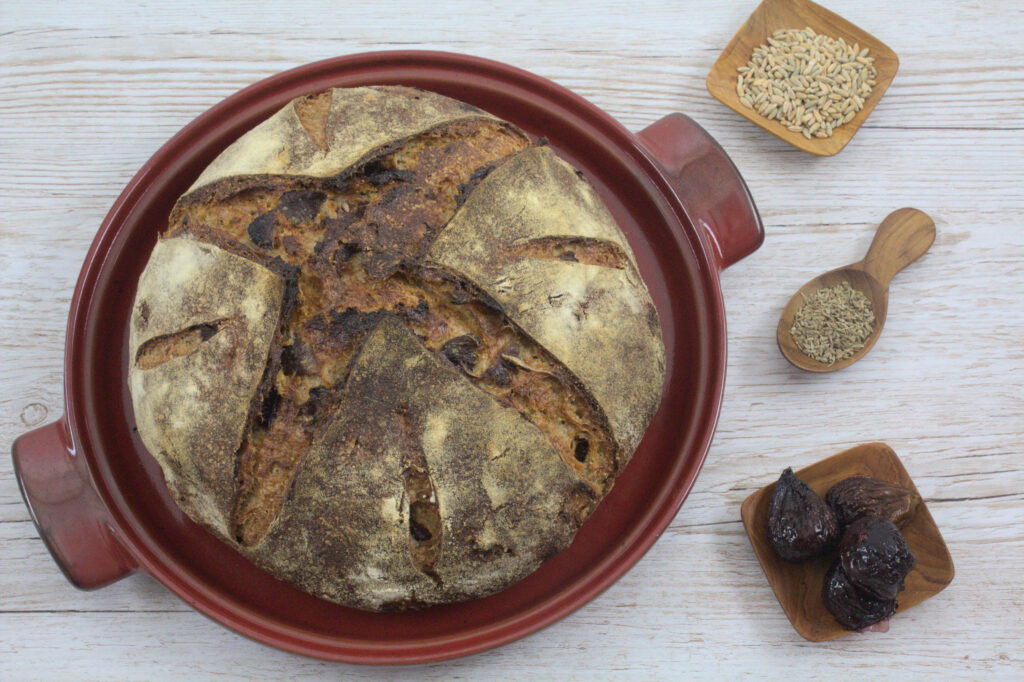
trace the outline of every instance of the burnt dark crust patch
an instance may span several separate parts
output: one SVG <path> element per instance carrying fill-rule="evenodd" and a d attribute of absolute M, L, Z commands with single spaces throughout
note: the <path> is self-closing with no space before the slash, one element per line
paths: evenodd
<path fill-rule="evenodd" d="M 384 313 L 383 311 L 373 312 L 362 312 L 350 307 L 342 311 L 330 310 L 313 318 L 307 323 L 307 327 L 312 330 L 322 332 L 341 343 L 346 344 L 353 340 L 360 338 L 374 326 Z"/>
<path fill-rule="evenodd" d="M 371 185 L 375 187 L 382 187 L 394 182 L 408 182 L 414 179 L 415 175 L 412 171 L 394 168 L 385 167 L 382 163 L 380 158 L 375 158 L 364 165 L 359 174 Z"/>

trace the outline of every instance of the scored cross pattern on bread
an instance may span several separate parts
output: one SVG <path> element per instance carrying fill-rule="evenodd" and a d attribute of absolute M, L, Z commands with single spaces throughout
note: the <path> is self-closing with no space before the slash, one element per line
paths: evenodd
<path fill-rule="evenodd" d="M 163 468 L 169 489 L 185 512 L 268 571 L 318 596 L 369 610 L 419 607 L 491 594 L 528 574 L 568 544 L 624 468 L 660 401 L 665 359 L 657 317 L 626 241 L 591 186 L 548 147 L 535 145 L 518 128 L 460 102 L 408 87 L 336 89 L 295 101 L 223 152 L 179 201 L 139 283 L 132 319 L 130 385 L 140 436 Z"/>

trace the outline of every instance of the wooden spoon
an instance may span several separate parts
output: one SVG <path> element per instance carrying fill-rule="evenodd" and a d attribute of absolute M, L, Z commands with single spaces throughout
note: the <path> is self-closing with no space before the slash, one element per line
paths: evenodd
<path fill-rule="evenodd" d="M 831 372 L 847 367 L 863 357 L 873 346 L 880 335 L 886 319 L 889 283 L 896 274 L 924 254 L 934 241 L 936 233 L 934 223 L 928 215 L 914 208 L 901 208 L 891 213 L 880 225 L 866 256 L 859 262 L 827 272 L 806 283 L 790 300 L 781 314 L 777 332 L 778 347 L 786 359 L 796 367 L 810 372 Z M 809 295 L 820 289 L 839 285 L 845 281 L 870 299 L 875 318 L 874 328 L 862 347 L 848 358 L 829 364 L 822 363 L 804 354 L 797 346 L 790 333 L 795 315 Z"/>

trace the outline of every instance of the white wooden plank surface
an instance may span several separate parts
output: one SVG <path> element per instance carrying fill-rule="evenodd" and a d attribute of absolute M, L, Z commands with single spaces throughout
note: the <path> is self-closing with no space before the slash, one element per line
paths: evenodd
<path fill-rule="evenodd" d="M 805 156 L 730 113 L 704 91 L 704 75 L 755 2 L 612 2 L 136 3 L 0 2 L 0 447 L 6 453 L 17 434 L 60 415 L 64 324 L 73 283 L 93 233 L 122 187 L 164 140 L 223 96 L 277 71 L 328 56 L 376 49 L 421 48 L 467 52 L 512 63 L 572 87 L 635 130 L 676 109 L 696 117 L 731 153 L 758 202 L 769 235 L 763 249 L 723 274 L 730 335 L 729 377 L 720 425 L 707 463 L 682 511 L 652 551 L 615 586 L 566 620 L 513 645 L 454 662 L 405 669 L 340 666 L 301 658 L 252 643 L 200 616 L 147 576 L 136 576 L 94 593 L 78 592 L 64 581 L 38 538 L 19 497 L 8 457 L 0 457 L 0 679 L 323 678 L 541 678 L 810 677 L 829 673 L 868 680 L 898 672 L 906 678 L 1024 678 L 1024 212 L 1024 9 L 1018 1 L 832 1 L 827 5 L 888 43 L 901 57 L 901 69 L 891 89 L 853 142 L 836 158 Z M 787 465 L 799 466 L 867 440 L 887 440 L 902 456 L 951 547 L 958 575 L 946 592 L 895 619 L 889 635 L 856 634 L 828 644 L 807 644 L 790 628 L 761 573 L 738 522 L 740 501 Z M 816 273 L 860 258 L 879 219 L 903 204 L 919 207 L 935 217 L 939 237 L 928 255 L 895 279 L 885 334 L 867 359 L 835 376 L 806 376 L 787 366 L 773 344 L 776 317 L 791 292 Z"/>

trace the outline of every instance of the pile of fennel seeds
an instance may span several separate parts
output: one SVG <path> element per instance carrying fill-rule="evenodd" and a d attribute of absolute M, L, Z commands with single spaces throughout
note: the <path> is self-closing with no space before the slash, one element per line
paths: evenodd
<path fill-rule="evenodd" d="M 805 355 L 825 364 L 831 364 L 849 357 L 862 348 L 874 328 L 875 318 L 870 300 L 861 292 L 851 287 L 847 281 L 835 286 L 820 289 L 809 295 L 794 317 L 790 332 L 794 342 Z"/>
<path fill-rule="evenodd" d="M 808 27 L 803 29 L 786 29 L 777 31 L 755 50 L 750 61 L 738 70 L 736 91 L 743 105 L 809 139 L 830 137 L 835 129 L 851 120 L 861 110 L 875 85 L 877 73 L 867 48 L 861 49 L 859 44 L 849 45 L 841 37 L 837 40 L 817 33 Z"/>

